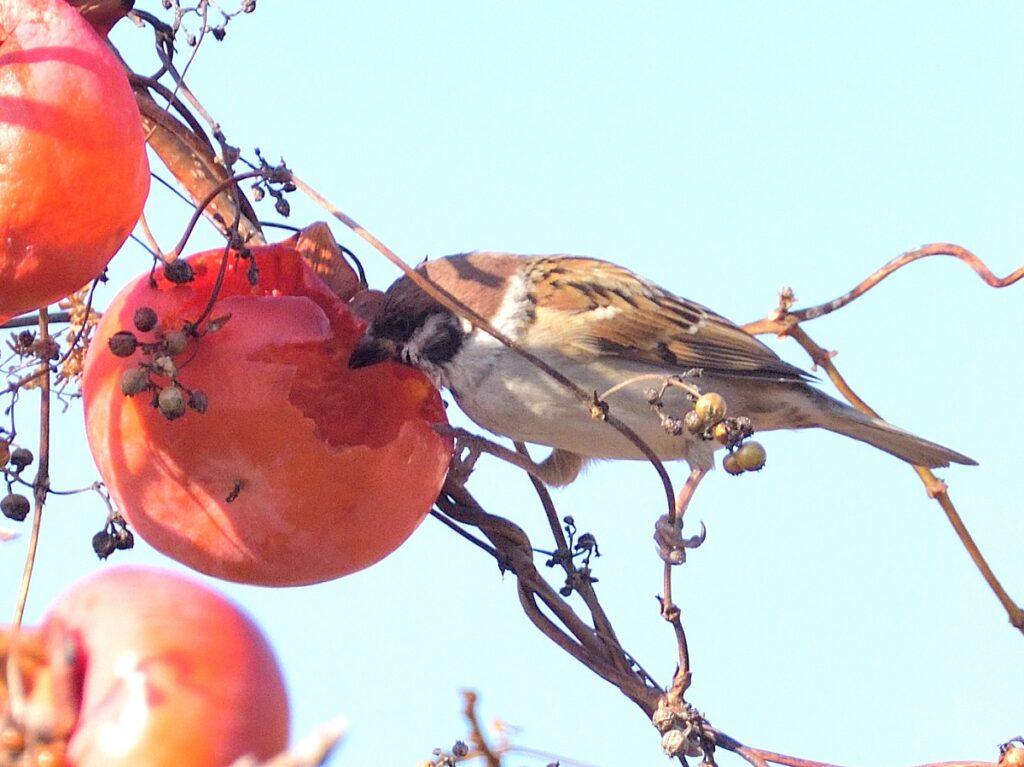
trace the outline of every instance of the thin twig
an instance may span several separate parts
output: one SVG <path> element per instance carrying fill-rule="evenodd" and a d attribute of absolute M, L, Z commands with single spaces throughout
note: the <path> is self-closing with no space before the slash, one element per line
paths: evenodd
<path fill-rule="evenodd" d="M 230 243 L 226 243 L 224 247 L 218 271 L 210 295 L 204 308 L 200 314 L 194 321 L 190 321 L 187 325 L 195 331 L 198 331 L 200 326 L 211 314 L 219 298 L 226 272 L 228 263 L 233 252 Z"/>
<path fill-rule="evenodd" d="M 157 242 L 154 234 L 149 226 L 147 217 L 144 210 L 139 219 L 138 223 L 148 246 L 147 250 L 162 260 L 165 258 L 164 252 Z"/>
<path fill-rule="evenodd" d="M 294 746 L 271 758 L 261 762 L 249 756 L 239 758 L 232 763 L 230 767 L 319 767 L 325 764 L 341 742 L 348 728 L 348 718 L 338 717 L 323 724 Z"/>
<path fill-rule="evenodd" d="M 213 146 L 201 125 L 199 121 L 184 105 L 171 89 L 164 85 L 154 78 L 141 75 L 129 70 L 127 73 L 129 81 L 132 85 L 142 87 L 154 91 L 164 99 L 169 107 L 173 108 L 178 115 L 185 121 L 195 136 L 213 151 Z"/>
<path fill-rule="evenodd" d="M 823 316 L 844 307 L 861 296 L 899 269 L 915 261 L 932 256 L 951 256 L 965 263 L 989 286 L 997 288 L 1007 287 L 1024 278 L 1024 266 L 1019 267 L 1004 278 L 997 277 L 981 259 L 968 249 L 949 243 L 936 243 L 923 246 L 900 255 L 878 269 L 851 290 L 837 298 L 825 303 L 799 310 L 791 311 L 789 306 L 784 305 L 764 319 L 743 326 L 751 334 L 770 333 L 786 333 L 779 323 L 793 324 Z"/>
<path fill-rule="evenodd" d="M 714 733 L 716 745 L 739 755 L 758 767 L 765 767 L 769 764 L 777 764 L 786 767 L 838 767 L 833 764 L 789 755 L 754 747 L 746 746 L 721 732 L 711 728 Z M 924 764 L 916 767 L 997 767 L 996 763 L 980 761 L 949 761 Z"/>
<path fill-rule="evenodd" d="M 23 619 L 37 552 L 40 533 L 43 507 L 45 503 L 49 484 L 50 407 L 50 391 L 51 377 L 49 359 L 42 359 L 40 365 L 44 371 L 41 376 L 39 389 L 41 398 L 40 411 L 40 426 L 38 466 L 34 486 L 34 500 L 35 504 L 32 528 L 28 543 L 28 549 L 13 619 L 13 626 L 20 627 Z M 49 340 L 48 316 L 45 309 L 41 309 L 38 317 L 39 335 L 44 347 Z"/>
<path fill-rule="evenodd" d="M 511 521 L 486 513 L 463 486 L 449 480 L 436 503 L 443 512 L 461 523 L 475 526 L 494 543 L 499 565 L 517 576 L 521 606 L 532 623 L 554 643 L 604 679 L 617 687 L 649 716 L 657 706 L 657 701 L 663 692 L 646 673 L 634 671 L 630 657 L 618 644 L 613 632 L 600 633 L 584 622 L 550 584 L 542 577 L 533 561 L 533 547 L 527 535 Z M 562 625 L 557 625 L 542 607 L 541 603 Z"/>
<path fill-rule="evenodd" d="M 223 192 L 242 181 L 263 176 L 263 170 L 245 172 L 231 176 L 215 185 L 205 197 L 196 205 L 194 213 L 181 238 L 172 251 L 167 254 L 166 261 L 172 261 L 181 255 L 195 227 L 209 205 Z"/>
<path fill-rule="evenodd" d="M 0 330 L 11 329 L 36 326 L 39 320 L 37 312 L 13 318 L 0 325 Z M 47 314 L 48 322 L 52 324 L 64 324 L 70 322 L 71 318 L 69 312 L 63 311 L 58 312 L 51 312 Z"/>
<path fill-rule="evenodd" d="M 779 307 L 764 319 L 745 324 L 742 328 L 751 334 L 772 333 L 782 336 L 791 336 L 807 351 L 815 365 L 823 369 L 842 395 L 857 409 L 875 417 L 881 417 L 867 403 L 856 394 L 832 362 L 832 355 L 811 339 L 799 325 L 801 321 L 814 319 L 846 306 L 899 269 L 915 261 L 926 257 L 944 255 L 954 257 L 968 265 L 987 284 L 996 288 L 1007 287 L 1024 278 L 1024 265 L 1004 277 L 997 277 L 980 258 L 964 247 L 948 243 L 935 243 L 904 253 L 877 270 L 848 292 L 829 302 L 797 311 L 792 310 L 793 297 L 790 291 L 785 291 L 781 297 Z M 951 500 L 946 484 L 925 467 L 913 466 L 930 496 L 937 501 L 975 565 L 1007 613 L 1010 623 L 1024 633 L 1024 611 L 1008 594 L 982 554 Z"/>
<path fill-rule="evenodd" d="M 484 759 L 488 767 L 501 767 L 501 757 L 493 750 L 484 734 L 483 729 L 480 724 L 476 709 L 477 695 L 473 690 L 463 690 L 462 694 L 464 703 L 463 714 L 470 726 L 470 741 Z"/>
<path fill-rule="evenodd" d="M 1008 614 L 1009 622 L 1024 633 L 1024 612 L 1009 595 L 987 562 L 956 509 L 949 495 L 947 485 L 926 467 L 913 466 L 915 471 L 921 479 L 929 495 L 937 501 L 975 565 Z M 818 366 L 822 368 L 836 387 L 851 404 L 859 410 L 875 417 L 881 417 L 857 395 L 839 372 L 828 353 L 808 336 L 799 326 L 794 326 L 788 332 L 808 353 Z"/>
<path fill-rule="evenodd" d="M 545 484 L 531 474 L 530 480 L 541 503 L 556 545 L 556 554 L 554 558 L 562 567 L 573 588 L 581 597 L 589 610 L 596 634 L 609 649 L 609 657 L 619 668 L 620 673 L 627 674 L 632 673 L 634 665 L 623 651 L 613 627 L 597 596 L 593 583 L 589 577 L 581 577 L 573 561 L 569 545 L 550 494 Z M 520 442 L 515 442 L 516 451 L 532 462 L 525 444 Z"/>
<path fill-rule="evenodd" d="M 454 532 L 481 549 L 496 559 L 500 559 L 500 554 L 494 547 L 477 538 L 461 527 L 443 513 L 437 510 L 431 510 L 429 515 L 436 519 Z"/>

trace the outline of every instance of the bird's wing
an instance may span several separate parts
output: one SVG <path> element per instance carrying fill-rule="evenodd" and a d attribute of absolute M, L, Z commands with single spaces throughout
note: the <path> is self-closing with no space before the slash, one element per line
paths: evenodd
<path fill-rule="evenodd" d="M 536 258 L 531 265 L 536 287 L 534 293 L 536 317 L 530 339 L 531 344 L 543 344 L 546 338 L 563 340 L 570 333 L 573 350 L 581 356 L 612 356 L 661 367 L 672 367 L 682 372 L 696 367 L 717 374 L 799 381 L 811 378 L 806 372 L 782 360 L 768 347 L 727 319 L 696 303 L 673 295 L 624 268 L 600 260 L 562 257 Z"/>

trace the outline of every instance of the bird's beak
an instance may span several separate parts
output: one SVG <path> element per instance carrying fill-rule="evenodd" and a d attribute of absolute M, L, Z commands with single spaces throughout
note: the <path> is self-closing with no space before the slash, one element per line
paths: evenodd
<path fill-rule="evenodd" d="M 388 339 L 379 339 L 367 333 L 357 344 L 353 351 L 349 361 L 349 369 L 356 369 L 374 365 L 389 360 L 397 359 L 399 351 L 395 342 Z"/>

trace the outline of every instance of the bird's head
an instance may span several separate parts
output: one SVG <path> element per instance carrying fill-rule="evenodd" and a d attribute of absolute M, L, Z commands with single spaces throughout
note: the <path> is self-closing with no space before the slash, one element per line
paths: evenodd
<path fill-rule="evenodd" d="M 349 368 L 360 368 L 390 360 L 416 367 L 429 376 L 437 386 L 445 385 L 444 366 L 453 359 L 461 347 L 466 331 L 458 318 L 424 292 L 409 277 L 402 277 L 388 289 L 365 334 L 354 349 L 349 362 Z"/>

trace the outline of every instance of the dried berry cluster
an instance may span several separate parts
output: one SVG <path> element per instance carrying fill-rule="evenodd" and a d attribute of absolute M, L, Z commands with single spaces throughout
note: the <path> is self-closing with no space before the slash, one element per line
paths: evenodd
<path fill-rule="evenodd" d="M 140 350 L 144 358 L 137 366 L 126 370 L 121 379 L 121 391 L 126 396 L 132 397 L 147 391 L 151 393 L 153 405 L 169 420 L 174 420 L 183 416 L 189 408 L 199 413 L 206 412 L 209 398 L 202 391 L 185 387 L 178 378 L 179 365 L 175 360 L 188 351 L 194 336 L 183 330 L 174 330 L 167 332 L 156 331 L 154 340 L 149 341 L 141 340 L 134 331 L 122 330 L 112 335 L 108 341 L 109 348 L 116 357 L 128 358 Z M 141 333 L 153 333 L 160 322 L 153 308 L 143 306 L 137 310 L 133 318 L 134 328 Z"/>
<path fill-rule="evenodd" d="M 660 389 L 647 389 L 647 399 L 660 418 L 662 427 L 672 435 L 681 435 L 685 431 L 704 440 L 715 440 L 729 451 L 723 460 L 723 467 L 727 473 L 734 475 L 749 471 L 757 471 L 764 467 L 766 460 L 766 451 L 760 443 L 748 439 L 754 432 L 751 420 L 746 417 L 727 417 L 727 403 L 723 396 L 715 392 L 698 394 L 696 388 L 677 379 L 671 379 Z M 665 413 L 662 399 L 668 386 L 675 383 L 692 392 L 693 408 L 685 413 L 681 419 Z"/>
<path fill-rule="evenodd" d="M 22 521 L 28 516 L 31 506 L 29 499 L 23 494 L 13 492 L 13 485 L 20 477 L 23 470 L 34 462 L 34 456 L 32 452 L 24 448 L 13 446 L 8 440 L 0 438 L 0 470 L 3 474 L 7 488 L 7 493 L 0 501 L 0 509 L 5 517 L 14 521 Z"/>

